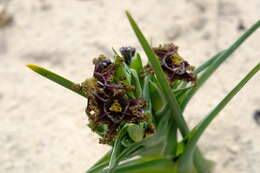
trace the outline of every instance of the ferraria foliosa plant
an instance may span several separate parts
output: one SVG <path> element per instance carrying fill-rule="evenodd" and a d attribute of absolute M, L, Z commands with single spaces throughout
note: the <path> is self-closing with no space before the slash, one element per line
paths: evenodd
<path fill-rule="evenodd" d="M 183 115 L 184 110 L 193 96 L 222 63 L 254 32 L 260 27 L 260 21 L 258 21 L 250 28 L 233 44 L 228 48 L 218 53 L 197 68 L 193 66 L 179 54 L 177 45 L 171 44 L 164 44 L 157 47 L 151 47 L 138 26 L 130 14 L 126 12 L 127 18 L 149 61 L 147 65 L 143 65 L 140 55 L 134 47 L 121 47 L 119 51 L 113 50 L 114 54 L 111 58 L 101 55 L 93 60 L 95 68 L 92 77 L 78 84 L 36 65 L 28 65 L 29 68 L 43 76 L 71 90 L 84 97 L 87 101 L 86 114 L 89 120 L 88 126 L 96 133 L 100 136 L 100 143 L 110 145 L 111 149 L 86 172 L 89 173 L 195 173 L 206 173 L 212 171 L 212 163 L 208 160 L 204 158 L 197 144 L 202 134 L 219 113 L 240 90 L 260 69 L 260 63 L 257 64 L 207 115 L 195 126 L 190 130 Z"/>

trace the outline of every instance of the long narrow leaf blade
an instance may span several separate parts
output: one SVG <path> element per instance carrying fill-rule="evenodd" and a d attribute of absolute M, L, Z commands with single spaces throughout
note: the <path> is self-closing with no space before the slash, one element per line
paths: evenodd
<path fill-rule="evenodd" d="M 181 105 L 181 109 L 184 110 L 187 104 L 192 97 L 197 91 L 206 81 L 216 70 L 234 51 L 252 34 L 260 27 L 260 20 L 258 20 L 255 24 L 248 29 L 239 39 L 221 54 L 207 69 L 198 79 L 197 82 L 197 87 L 189 91 L 186 95 L 185 99 Z"/>
<path fill-rule="evenodd" d="M 192 135 L 189 140 L 185 150 L 182 156 L 179 161 L 179 169 L 181 170 L 185 169 L 186 164 L 189 159 L 193 157 L 192 156 L 194 151 L 197 143 L 200 137 L 212 121 L 216 118 L 219 113 L 229 102 L 245 85 L 260 69 L 260 63 L 258 63 L 241 81 L 237 84 L 235 88 L 231 90 L 228 94 L 212 111 L 206 116 L 204 120 L 203 120 L 193 129 L 191 133 Z"/>
<path fill-rule="evenodd" d="M 170 86 L 164 73 L 160 65 L 160 63 L 158 59 L 155 55 L 152 49 L 139 28 L 134 20 L 131 15 L 127 12 L 126 13 L 126 14 L 131 25 L 136 35 L 146 54 L 148 58 L 150 63 L 152 66 L 154 70 L 158 80 L 160 84 L 161 89 L 163 90 L 163 95 L 164 93 L 165 97 L 170 105 L 170 110 L 171 108 L 174 115 L 174 118 L 177 122 L 179 126 L 180 129 L 184 135 L 188 133 L 188 128 L 185 122 L 182 118 L 181 112 L 178 105 L 176 100 L 173 94 L 172 94 Z"/>
<path fill-rule="evenodd" d="M 121 129 L 120 130 L 115 140 L 114 145 L 112 151 L 110 160 L 109 165 L 108 173 L 114 173 L 115 170 L 120 160 L 118 156 L 120 152 L 122 149 L 121 141 L 123 137 L 124 137 L 127 132 L 127 125 L 126 125 Z"/>
<path fill-rule="evenodd" d="M 112 152 L 112 150 L 109 150 L 102 158 L 95 163 L 92 167 L 88 169 L 86 173 L 94 173 L 99 171 L 105 167 L 109 164 L 110 157 Z"/>
<path fill-rule="evenodd" d="M 80 95 L 87 98 L 87 96 L 81 92 L 77 86 L 79 86 L 78 85 L 67 79 L 57 74 L 46 69 L 42 67 L 36 66 L 38 65 L 28 64 L 27 67 L 44 77 L 49 79 L 58 84 L 74 92 L 75 92 Z"/>
<path fill-rule="evenodd" d="M 172 158 L 176 156 L 178 140 L 177 139 L 177 126 L 175 122 L 173 121 L 169 121 L 170 124 L 169 127 L 166 138 L 166 140 L 163 151 L 163 155 L 167 157 Z"/>
<path fill-rule="evenodd" d="M 91 169 L 87 170 L 87 172 L 85 173 L 98 173 L 102 172 L 103 169 L 108 166 L 109 162 L 110 161 L 105 161 L 95 166 L 91 167 Z"/>
<path fill-rule="evenodd" d="M 135 54 L 137 55 L 132 59 L 130 66 L 132 69 L 136 70 L 136 71 L 139 75 L 143 67 L 141 58 L 139 53 Z"/>
<path fill-rule="evenodd" d="M 199 74 L 209 67 L 217 58 L 219 58 L 222 53 L 224 53 L 224 51 L 222 51 L 218 53 L 206 61 L 198 67 L 191 73 L 195 74 Z M 176 88 L 185 88 L 187 86 L 187 82 L 183 82 L 180 84 L 177 82 L 175 82 L 172 87 L 172 92 L 174 92 L 177 99 L 179 95 L 180 96 L 185 93 L 189 93 L 188 92 L 187 90 L 177 94 L 175 92 Z"/>
<path fill-rule="evenodd" d="M 202 64 L 192 72 L 195 74 L 198 74 L 204 70 L 208 68 L 206 67 L 208 67 L 218 58 L 225 52 L 223 51 L 222 51 L 218 53 L 212 57 Z"/>
<path fill-rule="evenodd" d="M 159 60 L 157 58 L 154 53 L 152 49 L 149 45 L 147 41 L 136 23 L 130 14 L 126 10 L 126 14 L 131 25 L 136 35 L 146 54 L 154 70 L 164 95 L 169 104 L 169 106 L 172 112 L 173 118 L 176 122 L 183 136 L 184 136 L 188 135 L 189 131 L 188 127 L 182 115 L 181 111 L 174 95 L 172 94 L 170 86 L 162 69 L 161 68 Z M 198 162 L 195 160 L 194 162 L 197 168 L 198 169 L 202 168 L 206 171 L 203 172 L 207 172 L 203 162 Z M 204 160 L 198 149 L 195 153 L 195 157 L 200 159 L 198 160 Z"/>

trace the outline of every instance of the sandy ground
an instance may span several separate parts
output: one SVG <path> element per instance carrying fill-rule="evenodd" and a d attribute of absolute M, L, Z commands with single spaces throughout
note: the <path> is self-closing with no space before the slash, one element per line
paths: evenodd
<path fill-rule="evenodd" d="M 79 82 L 92 75 L 93 66 L 91 62 L 93 58 L 100 54 L 111 55 L 111 46 L 117 49 L 123 46 L 130 45 L 140 47 L 124 15 L 123 10 L 129 9 L 138 21 L 148 38 L 152 40 L 153 45 L 168 42 L 174 42 L 179 46 L 181 55 L 185 57 L 194 65 L 198 65 L 214 54 L 229 45 L 260 17 L 260 0 L 241 1 L 235 0 L 189 0 L 183 1 L 157 0 L 109 0 L 14 0 L 6 1 L 0 0 L 2 10 L 5 6 L 8 14 L 13 17 L 13 22 L 0 27 L 0 84 L 0 173 L 42 173 L 51 172 L 60 173 L 83 172 L 110 148 L 98 144 L 97 136 L 91 133 L 86 126 L 87 118 L 84 113 L 86 100 L 75 94 L 33 73 L 29 69 L 25 68 L 25 64 L 32 63 L 51 69 L 69 78 L 74 81 Z M 255 110 L 260 108 L 260 74 L 258 74 L 227 107 L 210 127 L 200 142 L 200 146 L 208 158 L 217 162 L 215 173 L 260 173 L 260 126 L 256 124 L 252 117 Z M 260 31 L 258 31 L 224 64 L 193 99 L 185 114 L 191 126 L 200 120 L 217 102 L 259 61 L 260 55 L 259 47 L 260 39 Z"/>

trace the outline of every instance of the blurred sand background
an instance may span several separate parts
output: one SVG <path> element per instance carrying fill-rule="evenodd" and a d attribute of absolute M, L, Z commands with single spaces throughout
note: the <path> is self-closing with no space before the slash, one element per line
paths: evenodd
<path fill-rule="evenodd" d="M 148 38 L 152 40 L 153 46 L 162 43 L 173 42 L 180 47 L 180 54 L 192 64 L 197 66 L 211 56 L 232 43 L 250 26 L 260 18 L 260 0 L 254 0 L 241 1 L 235 0 L 187 0 L 183 1 L 171 0 L 106 0 L 0 0 L 1 10 L 5 9 L 5 13 L 0 20 L 8 19 L 8 15 L 13 19 L 3 23 L 0 28 L 0 153 L 0 173 L 44 173 L 48 172 L 63 173 L 82 173 L 110 148 L 97 143 L 99 138 L 86 127 L 87 121 L 84 111 L 87 101 L 75 94 L 35 74 L 24 66 L 29 63 L 37 64 L 52 70 L 76 82 L 80 82 L 92 75 L 93 66 L 92 59 L 100 54 L 111 55 L 111 47 L 118 49 L 122 46 L 132 45 L 141 50 L 123 12 L 126 8 L 130 10 L 142 28 Z M 258 74 L 232 101 L 212 124 L 200 142 L 200 146 L 208 158 L 217 162 L 215 173 L 260 173 L 260 126 L 254 121 L 253 116 L 254 111 L 260 108 L 260 74 Z M 258 30 L 216 73 L 205 85 L 192 101 L 185 113 L 185 116 L 189 121 L 191 127 L 216 105 L 260 59 L 260 31 Z"/>

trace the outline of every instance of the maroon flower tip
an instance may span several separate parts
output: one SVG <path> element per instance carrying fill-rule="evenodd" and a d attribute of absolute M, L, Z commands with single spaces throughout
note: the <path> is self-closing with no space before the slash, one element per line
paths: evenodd
<path fill-rule="evenodd" d="M 193 81 L 191 82 L 195 82 L 196 78 L 196 76 L 190 72 L 195 68 L 193 66 L 189 66 L 191 65 L 181 57 L 178 53 L 178 47 L 171 43 L 172 44 L 159 45 L 161 46 L 157 47 L 153 48 L 153 49 L 155 53 L 158 57 L 160 61 L 161 66 L 164 71 L 167 75 L 168 78 L 170 82 L 173 82 L 177 80 L 182 80 L 188 82 Z"/>

